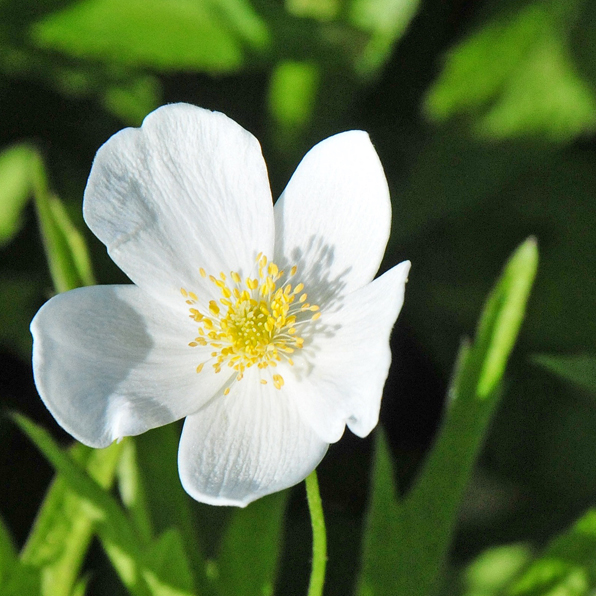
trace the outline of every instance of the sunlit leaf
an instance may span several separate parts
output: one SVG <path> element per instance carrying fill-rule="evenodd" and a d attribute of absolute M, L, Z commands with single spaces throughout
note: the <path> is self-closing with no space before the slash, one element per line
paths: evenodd
<path fill-rule="evenodd" d="M 390 570 L 377 577 L 375 564 L 369 564 L 365 579 L 361 580 L 361 596 L 407 594 L 411 596 L 428 596 L 438 588 L 454 529 L 460 504 L 493 413 L 500 397 L 499 389 L 506 362 L 518 333 L 536 271 L 538 255 L 535 240 L 530 238 L 515 251 L 490 295 L 481 316 L 475 341 L 462 343 L 448 396 L 447 407 L 439 434 L 411 490 L 398 506 L 390 505 L 394 499 L 387 485 L 390 469 L 385 461 L 385 484 L 380 483 L 375 472 L 373 490 L 384 491 L 379 495 L 373 494 L 370 507 L 379 502 L 385 503 L 391 533 L 386 539 L 394 543 L 375 555 L 384 559 L 379 570 Z M 375 528 L 369 521 L 368 530 L 373 532 Z M 365 544 L 373 539 L 365 535 Z"/>
<path fill-rule="evenodd" d="M 103 94 L 102 101 L 107 110 L 116 115 L 124 122 L 132 126 L 140 126 L 145 116 L 150 112 L 158 107 L 161 94 L 160 82 L 154 77 L 146 76 L 141 77 L 132 77 L 128 80 L 119 84 L 115 82 L 107 88 Z"/>
<path fill-rule="evenodd" d="M 135 530 L 128 518 L 116 500 L 90 476 L 80 464 L 58 446 L 46 431 L 23 416 L 18 414 L 13 416 L 17 423 L 59 473 L 68 488 L 75 493 L 84 503 L 88 518 L 93 521 L 106 550 L 125 585 L 134 596 L 145 596 L 149 593 L 142 576 L 142 547 L 137 538 Z"/>
<path fill-rule="evenodd" d="M 71 596 L 85 596 L 89 579 L 88 575 L 83 578 L 77 582 L 72 591 Z"/>
<path fill-rule="evenodd" d="M 329 21 L 337 17 L 341 8 L 341 0 L 285 0 L 285 5 L 288 12 L 297 17 L 306 18 L 312 18 L 321 21 Z"/>
<path fill-rule="evenodd" d="M 244 1 L 228 0 L 224 3 L 214 3 L 204 0 L 131 0 L 123 3 L 118 0 L 82 0 L 46 17 L 32 28 L 33 40 L 42 47 L 55 49 L 82 58 L 90 58 L 134 66 L 150 66 L 162 69 L 187 69 L 226 72 L 238 69 L 244 61 L 244 43 L 261 46 L 267 42 L 267 29 Z"/>
<path fill-rule="evenodd" d="M 16 564 L 11 568 L 11 572 L 4 585 L 0 585 L 2 596 L 21 596 L 26 595 L 36 596 L 43 593 L 41 587 L 41 583 L 40 570 L 32 566 L 20 563 L 17 559 Z"/>
<path fill-rule="evenodd" d="M 269 110 L 276 126 L 277 142 L 283 149 L 294 144 L 311 121 L 313 111 L 316 104 L 316 98 L 319 87 L 321 75 L 320 68 L 313 62 L 284 61 L 277 65 L 272 75 L 269 90 Z"/>
<path fill-rule="evenodd" d="M 489 548 L 483 552 L 466 569 L 464 575 L 464 590 L 461 596 L 497 596 L 502 594 L 503 589 L 516 578 L 532 559 L 532 550 L 526 544 L 511 544 Z"/>
<path fill-rule="evenodd" d="M 44 164 L 39 156 L 34 162 L 33 177 L 34 198 L 42 237 L 50 270 L 56 291 L 63 292 L 83 285 L 93 285 L 94 281 L 89 254 L 83 237 L 73 224 L 60 200 L 49 191 Z"/>
<path fill-rule="evenodd" d="M 370 37 L 356 63 L 356 68 L 362 75 L 370 75 L 377 71 L 389 57 L 394 44 L 401 38 L 418 9 L 421 0 L 352 0 L 349 9 L 349 18 L 352 25 L 368 33 Z"/>
<path fill-rule="evenodd" d="M 134 438 L 126 441 L 123 447 L 117 471 L 118 486 L 121 498 L 123 503 L 129 512 L 140 538 L 147 543 L 151 542 L 152 533 L 152 523 L 150 514 L 146 500 L 145 488 L 143 484 L 142 475 L 138 467 L 136 443 Z"/>
<path fill-rule="evenodd" d="M 594 593 L 596 586 L 596 510 L 591 509 L 572 526 L 569 531 L 554 539 L 546 548 L 539 558 L 532 563 L 526 572 L 503 592 L 506 596 L 542 596 L 546 595 L 577 596 L 588 596 Z"/>
<path fill-rule="evenodd" d="M 492 20 L 451 50 L 447 56 L 443 71 L 429 92 L 426 102 L 426 112 L 433 120 L 440 121 L 456 116 L 467 115 L 472 118 L 472 127 L 481 137 L 495 139 L 522 137 L 544 137 L 554 141 L 564 141 L 596 128 L 596 97 L 578 73 L 567 48 L 567 38 L 575 3 L 560 0 L 550 2 L 538 1 L 522 7 L 515 14 L 506 13 Z"/>
<path fill-rule="evenodd" d="M 75 584 L 94 531 L 94 520 L 85 502 L 69 488 L 64 478 L 58 476 L 52 484 L 39 510 L 38 515 L 21 555 L 23 563 L 41 570 L 41 596 L 69 596 Z M 120 452 L 120 445 L 114 445 L 100 452 L 76 443 L 70 454 L 80 465 L 84 465 L 91 477 L 103 487 L 111 487 Z"/>
<path fill-rule="evenodd" d="M 532 356 L 532 361 L 545 368 L 552 373 L 582 388 L 592 392 L 596 392 L 596 355 L 590 354 L 562 355 L 538 354 Z"/>
<path fill-rule="evenodd" d="M 31 194 L 32 178 L 32 165 L 36 153 L 27 145 L 19 144 L 0 152 L 0 246 L 9 242 L 20 229 L 22 221 L 22 212 Z"/>
<path fill-rule="evenodd" d="M 526 305 L 536 274 L 538 263 L 538 252 L 535 238 L 530 238 L 519 247 L 509 261 L 497 285 L 490 295 L 479 323 L 474 348 L 474 358 L 482 362 L 476 389 L 477 396 L 481 398 L 489 397 L 503 376 L 507 360 L 517 337 L 525 313 Z"/>

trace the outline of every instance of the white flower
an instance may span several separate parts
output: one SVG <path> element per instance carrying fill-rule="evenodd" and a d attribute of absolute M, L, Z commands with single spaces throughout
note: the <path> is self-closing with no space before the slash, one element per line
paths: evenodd
<path fill-rule="evenodd" d="M 148 116 L 141 129 L 125 129 L 109 139 L 97 153 L 85 192 L 84 215 L 87 225 L 106 246 L 112 259 L 135 284 L 81 288 L 51 298 L 32 320 L 34 376 L 40 396 L 60 425 L 78 440 L 95 448 L 186 417 L 179 447 L 179 472 L 184 489 L 195 499 L 208 503 L 240 506 L 301 481 L 318 465 L 329 445 L 341 438 L 346 424 L 357 436 L 366 436 L 377 424 L 382 391 L 390 362 L 389 335 L 402 304 L 409 262 L 401 263 L 374 281 L 389 236 L 391 215 L 388 190 L 382 167 L 366 133 L 357 130 L 339 134 L 316 145 L 304 158 L 274 208 L 266 168 L 257 139 L 223 114 L 184 104 L 165 105 Z"/>

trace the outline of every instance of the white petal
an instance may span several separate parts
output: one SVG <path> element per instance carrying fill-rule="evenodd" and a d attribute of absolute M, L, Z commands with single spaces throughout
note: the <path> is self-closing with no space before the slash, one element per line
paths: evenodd
<path fill-rule="evenodd" d="M 84 215 L 88 226 L 106 246 L 113 260 L 140 287 L 167 300 L 169 296 L 179 298 L 179 287 L 198 293 L 213 291 L 213 287 L 199 276 L 199 267 L 217 276 L 220 271 L 241 270 L 248 274 L 259 251 L 270 254 L 273 247 L 273 207 L 266 168 L 258 141 L 248 132 L 224 115 L 186 104 L 173 104 L 161 108 L 148 115 L 140 129 L 124 129 L 107 141 L 97 153 L 85 192 Z"/>
<path fill-rule="evenodd" d="M 82 288 L 55 296 L 41 308 L 32 322 L 31 328 L 34 339 L 33 363 L 36 386 L 45 404 L 62 427 L 80 441 L 94 447 L 103 447 L 124 436 L 139 434 L 151 428 L 171 422 L 197 410 L 213 396 L 227 380 L 206 367 L 199 375 L 194 370 L 205 356 L 187 345 L 197 330 L 190 320 L 143 293 L 137 286 L 129 285 Z"/>
<path fill-rule="evenodd" d="M 319 439 L 313 431 L 302 422 L 294 403 L 271 385 L 260 385 L 257 371 L 252 370 L 240 381 L 235 383 L 229 396 L 218 396 L 198 412 L 186 419 L 181 439 L 178 462 L 181 481 L 186 491 L 196 500 L 211 504 L 245 506 L 260 497 L 289 487 L 303 480 L 318 464 L 329 446 Z"/>
<path fill-rule="evenodd" d="M 305 345 L 301 359 L 296 355 L 294 367 L 287 367 L 291 372 L 284 372 L 285 385 L 283 389 L 292 395 L 304 419 L 324 441 L 335 442 L 340 438 L 347 423 L 352 432 L 361 437 L 367 436 L 377 424 L 383 388 L 391 360 L 389 341 L 391 331 L 403 303 L 404 291 L 410 264 L 407 260 L 393 268 L 371 283 L 344 298 L 341 307 L 335 312 L 323 313 L 311 345 Z"/>
<path fill-rule="evenodd" d="M 321 306 L 338 294 L 347 293 L 361 287 L 373 279 L 382 259 L 390 231 L 391 219 L 391 208 L 388 189 L 382 166 L 367 134 L 361 131 L 351 131 L 328 138 L 311 149 L 299 165 L 275 207 L 276 244 L 275 249 L 275 262 L 284 267 L 297 264 L 300 278 L 309 292 L 309 297 Z"/>

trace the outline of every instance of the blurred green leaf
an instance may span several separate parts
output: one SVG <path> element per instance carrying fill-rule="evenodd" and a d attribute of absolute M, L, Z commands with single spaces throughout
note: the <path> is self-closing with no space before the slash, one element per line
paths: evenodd
<path fill-rule="evenodd" d="M 384 530 L 380 521 L 372 521 L 370 511 L 367 528 L 378 536 L 365 536 L 365 544 L 384 546 L 367 555 L 369 562 L 360 584 L 360 596 L 407 594 L 411 596 L 428 596 L 435 593 L 438 588 L 457 517 L 458 509 L 491 418 L 500 396 L 499 388 L 505 365 L 520 327 L 529 293 L 536 273 L 538 254 L 535 240 L 530 238 L 519 247 L 508 261 L 500 278 L 489 296 L 479 321 L 476 338 L 473 344 L 463 343 L 458 357 L 442 426 L 433 448 L 407 497 L 397 504 L 387 485 L 391 470 L 386 461 L 387 451 L 378 450 L 377 457 L 382 459 L 375 469 L 384 470 L 384 483 L 375 472 L 373 491 L 384 491 L 379 495 L 372 494 L 370 507 L 383 503 L 383 516 L 391 521 L 392 546 L 383 545 Z M 384 570 L 384 575 L 377 575 L 377 569 Z"/>
<path fill-rule="evenodd" d="M 534 561 L 523 575 L 504 591 L 505 596 L 588 596 L 594 593 L 596 586 L 596 509 L 590 509 L 567 532 L 556 538 L 548 545 L 538 559 Z"/>
<path fill-rule="evenodd" d="M 6 580 L 9 576 L 13 567 L 18 563 L 17 554 L 14 546 L 12 537 L 2 518 L 0 516 L 0 589 L 6 582 Z"/>
<path fill-rule="evenodd" d="M 172 528 L 161 535 L 151 547 L 145 560 L 146 566 L 144 576 L 154 596 L 186 596 L 194 593 L 194 581 L 183 540 L 178 529 Z"/>
<path fill-rule="evenodd" d="M 39 569 L 41 573 L 41 596 L 69 596 L 75 584 L 94 531 L 94 520 L 85 502 L 70 489 L 66 480 L 59 475 L 52 484 L 39 510 L 37 518 L 21 554 L 23 563 Z M 103 487 L 110 487 L 113 481 L 116 467 L 122 446 L 116 444 L 104 450 L 95 450 L 76 443 L 71 450 L 71 455 L 80 465 L 84 465 L 91 477 Z"/>
<path fill-rule="evenodd" d="M 46 17 L 32 27 L 31 36 L 40 47 L 55 49 L 80 58 L 98 59 L 119 64 L 153 67 L 165 70 L 203 70 L 211 72 L 227 72 L 236 70 L 244 63 L 244 44 L 259 50 L 269 42 L 267 29 L 245 0 L 228 0 L 214 3 L 204 0 L 131 0 L 123 3 L 118 0 L 82 0 Z"/>
<path fill-rule="evenodd" d="M 148 507 L 146 500 L 146 496 L 142 478 L 142 474 L 138 466 L 135 438 L 131 438 L 124 443 L 117 471 L 118 486 L 120 495 L 123 503 L 129 512 L 141 540 L 147 543 L 151 541 L 152 533 L 152 524 Z"/>
<path fill-rule="evenodd" d="M 0 585 L 2 596 L 20 596 L 27 595 L 36 596 L 43 594 L 41 584 L 40 571 L 34 567 L 20 563 L 18 560 L 11 570 L 11 573 L 4 585 Z"/>
<path fill-rule="evenodd" d="M 110 559 L 125 586 L 133 596 L 189 596 L 190 592 L 185 589 L 178 589 L 180 584 L 189 584 L 191 575 L 189 565 L 180 560 L 178 570 L 184 571 L 181 577 L 172 578 L 171 562 L 155 567 L 156 562 L 162 561 L 166 555 L 163 550 L 166 544 L 174 548 L 173 555 L 180 554 L 180 549 L 176 546 L 179 536 L 171 532 L 157 542 L 157 546 L 153 545 L 148 548 L 139 537 L 136 529 L 114 497 L 95 481 L 76 460 L 58 446 L 46 431 L 22 415 L 16 414 L 12 417 L 22 430 L 33 442 L 59 473 L 69 489 L 75 492 L 84 504 L 86 513 L 95 524 L 95 528 Z M 122 443 L 106 448 L 120 451 Z M 56 596 L 59 591 L 47 593 Z M 70 585 L 66 593 L 70 595 Z M 106 453 L 105 449 L 98 453 Z"/>
<path fill-rule="evenodd" d="M 131 77 L 122 83 L 115 82 L 108 86 L 103 95 L 102 102 L 106 109 L 117 116 L 124 122 L 132 126 L 140 126 L 145 116 L 159 106 L 159 99 L 161 95 L 161 87 L 157 78 L 150 76 Z"/>
<path fill-rule="evenodd" d="M 310 18 L 325 22 L 335 19 L 339 14 L 343 0 L 285 0 L 285 6 L 287 11 L 294 16 L 302 18 Z"/>
<path fill-rule="evenodd" d="M 0 153 L 0 247 L 10 241 L 20 229 L 22 221 L 22 212 L 31 194 L 32 178 L 32 164 L 36 154 L 32 148 L 24 144 L 19 144 L 6 149 Z"/>
<path fill-rule="evenodd" d="M 89 576 L 85 576 L 85 577 L 78 581 L 73 590 L 71 596 L 85 596 L 89 579 Z"/>
<path fill-rule="evenodd" d="M 88 474 L 82 466 L 66 452 L 59 447 L 45 430 L 21 415 L 15 413 L 14 420 L 60 474 L 67 487 L 75 493 L 83 503 L 89 519 L 93 521 L 108 554 L 126 587 L 135 596 L 145 596 L 150 594 L 142 576 L 142 547 L 139 543 L 135 530 L 128 518 L 116 500 Z M 120 449 L 117 443 L 112 449 Z M 58 592 L 51 592 L 53 596 Z"/>
<path fill-rule="evenodd" d="M 317 64 L 312 62 L 283 61 L 276 66 L 271 77 L 268 96 L 269 111 L 275 123 L 276 141 L 282 151 L 288 151 L 304 133 L 311 120 L 316 103 L 316 99 L 320 84 L 321 72 Z"/>
<path fill-rule="evenodd" d="M 465 587 L 461 596 L 499 596 L 505 587 L 511 583 L 522 571 L 532 559 L 532 551 L 526 544 L 510 544 L 487 549 L 466 568 L 464 575 L 464 583 Z"/>
<path fill-rule="evenodd" d="M 379 596 L 390 593 L 391 588 L 395 583 L 396 568 L 393 553 L 395 543 L 400 540 L 402 525 L 400 506 L 395 481 L 395 474 L 388 442 L 383 428 L 379 426 L 376 432 L 374 461 L 371 479 L 370 496 L 364 529 L 363 547 L 359 583 L 356 593 L 360 596 Z"/>
<path fill-rule="evenodd" d="M 61 201 L 49 192 L 45 169 L 41 158 L 37 157 L 34 164 L 34 197 L 43 241 L 50 270 L 56 291 L 63 292 L 80 286 L 91 285 L 95 283 L 91 267 L 90 257 L 84 240 L 82 236 L 72 223 Z"/>
<path fill-rule="evenodd" d="M 223 596 L 230 594 L 241 594 L 245 596 L 273 596 L 278 562 L 281 551 L 284 515 L 287 499 L 287 491 L 282 491 L 262 498 L 252 503 L 247 508 L 234 510 L 224 535 L 217 560 L 219 593 Z"/>
<path fill-rule="evenodd" d="M 596 392 L 596 355 L 588 354 L 564 355 L 535 354 L 531 358 L 531 360 L 558 376 L 573 383 L 578 386 L 593 393 Z"/>
<path fill-rule="evenodd" d="M 393 46 L 402 36 L 419 8 L 420 0 L 352 0 L 349 9 L 349 17 L 350 23 L 359 29 L 368 33 L 370 37 L 356 63 L 356 70 L 362 75 L 369 76 L 377 72 L 390 56 Z"/>
<path fill-rule="evenodd" d="M 513 14 L 508 13 L 501 15 L 471 35 L 448 53 L 443 71 L 429 92 L 424 109 L 432 120 L 441 121 L 457 116 L 467 115 L 472 118 L 472 127 L 482 138 L 497 139 L 524 137 L 543 137 L 555 142 L 570 140 L 578 135 L 596 129 L 596 98 L 590 88 L 580 76 L 569 52 L 567 40 L 577 3 L 560 0 L 539 0 L 523 7 Z"/>
<path fill-rule="evenodd" d="M 192 571 L 195 575 L 194 581 L 197 585 L 200 594 L 206 593 L 206 565 L 204 557 L 204 545 L 200 543 L 196 533 L 197 523 L 192 506 L 194 504 L 183 489 L 180 483 L 177 466 L 177 457 L 179 438 L 179 428 L 172 424 L 154 429 L 135 438 L 136 456 L 141 485 L 145 495 L 144 499 L 149 512 L 152 527 L 156 533 L 160 534 L 174 527 L 180 532 L 184 543 L 184 549 L 190 559 Z"/>

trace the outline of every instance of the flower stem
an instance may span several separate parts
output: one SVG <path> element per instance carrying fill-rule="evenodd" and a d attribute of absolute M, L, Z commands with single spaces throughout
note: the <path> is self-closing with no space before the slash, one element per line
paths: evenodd
<path fill-rule="evenodd" d="M 327 558 L 326 531 L 323 511 L 316 471 L 314 471 L 305 479 L 308 504 L 311 520 L 313 535 L 313 553 L 311 574 L 308 592 L 308 596 L 322 596 L 324 583 Z"/>

